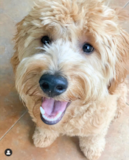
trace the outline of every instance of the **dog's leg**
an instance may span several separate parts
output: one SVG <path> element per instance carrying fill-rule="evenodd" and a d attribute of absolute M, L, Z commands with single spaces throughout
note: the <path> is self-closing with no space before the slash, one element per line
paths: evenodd
<path fill-rule="evenodd" d="M 126 102 L 127 104 L 127 96 L 128 92 L 127 85 L 127 81 L 125 81 L 125 82 L 120 84 L 117 88 L 115 92 L 116 94 L 119 93 L 120 95 L 117 102 L 117 110 L 115 116 L 115 118 L 118 118 L 127 106 Z"/>
<path fill-rule="evenodd" d="M 105 145 L 105 138 L 103 137 L 105 137 L 103 134 L 101 135 L 92 136 L 88 137 L 79 137 L 79 139 L 80 147 L 84 154 L 88 160 L 96 160 L 100 157 L 101 153 L 104 149 Z"/>
<path fill-rule="evenodd" d="M 59 135 L 60 134 L 54 131 L 53 133 L 51 130 L 49 130 L 45 129 L 37 127 L 36 127 L 33 137 L 34 145 L 37 147 L 44 148 L 50 146 Z"/>

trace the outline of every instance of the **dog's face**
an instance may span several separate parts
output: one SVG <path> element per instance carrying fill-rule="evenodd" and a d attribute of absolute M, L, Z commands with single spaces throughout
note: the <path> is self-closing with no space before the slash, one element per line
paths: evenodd
<path fill-rule="evenodd" d="M 41 118 L 43 122 L 50 125 L 58 123 L 62 118 L 64 114 L 67 114 L 66 109 L 70 107 L 73 102 L 79 102 L 79 106 L 74 106 L 74 108 L 84 106 L 90 102 L 100 100 L 108 94 L 111 83 L 115 78 L 121 80 L 125 72 L 124 67 L 121 65 L 127 57 L 128 43 L 126 38 L 126 34 L 119 25 L 119 16 L 117 15 L 117 11 L 110 9 L 102 4 L 102 3 L 97 1 L 81 1 L 77 2 L 69 0 L 57 0 L 53 1 L 49 0 L 40 2 L 35 6 L 27 17 L 23 21 L 18 24 L 18 33 L 16 37 L 16 52 L 12 60 L 13 65 L 15 65 L 16 73 L 16 87 L 22 99 L 27 105 L 28 109 L 32 111 L 36 106 L 41 113 Z M 30 113 L 34 115 L 35 113 Z"/>

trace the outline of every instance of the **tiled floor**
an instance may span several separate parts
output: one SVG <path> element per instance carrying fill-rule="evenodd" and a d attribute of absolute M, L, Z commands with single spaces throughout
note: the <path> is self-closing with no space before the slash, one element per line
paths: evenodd
<path fill-rule="evenodd" d="M 58 160 L 85 160 L 85 158 L 81 152 L 78 146 L 78 138 L 72 138 L 64 136 L 65 137 L 59 137 L 49 148 L 43 149 L 35 148 L 33 144 L 31 139 L 34 129 L 34 125 L 29 115 L 26 111 L 26 109 L 19 100 L 17 93 L 14 87 L 14 77 L 11 66 L 9 60 L 13 53 L 13 43 L 11 39 L 15 33 L 15 24 L 23 18 L 27 14 L 30 9 L 33 0 L 0 0 L 0 160 L 4 160 L 8 159 L 13 160 Z M 104 151 L 100 160 L 129 160 L 129 108 L 127 108 L 124 114 L 116 121 L 112 124 L 109 130 L 107 137 L 107 143 Z M 112 0 L 112 5 L 123 6 L 128 0 Z M 5 157 L 4 151 L 8 148 L 12 149 L 13 153 L 11 157 Z M 129 32 L 129 24 L 125 24 L 127 29 Z"/>

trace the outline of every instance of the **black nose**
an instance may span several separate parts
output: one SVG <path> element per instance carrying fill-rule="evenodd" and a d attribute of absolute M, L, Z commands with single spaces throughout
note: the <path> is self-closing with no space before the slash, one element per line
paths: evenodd
<path fill-rule="evenodd" d="M 43 74 L 45 75 L 42 75 L 39 81 L 40 86 L 44 93 L 48 95 L 50 97 L 58 96 L 59 95 L 65 92 L 68 86 L 68 84 L 67 79 L 59 75 Z"/>

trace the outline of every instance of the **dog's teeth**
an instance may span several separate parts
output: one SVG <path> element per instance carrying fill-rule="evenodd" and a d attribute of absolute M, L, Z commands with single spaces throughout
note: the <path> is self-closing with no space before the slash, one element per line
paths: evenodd
<path fill-rule="evenodd" d="M 49 121 L 53 121 L 54 120 L 47 117 L 44 115 L 42 115 L 44 119 L 45 119 Z"/>
<path fill-rule="evenodd" d="M 53 119 L 56 120 L 61 116 L 62 112 L 57 113 L 59 114 Z"/>
<path fill-rule="evenodd" d="M 44 109 L 41 107 L 40 106 L 40 111 L 43 116 L 45 113 Z"/>
<path fill-rule="evenodd" d="M 43 114 L 42 115 L 43 118 L 49 121 L 55 121 L 56 120 L 61 116 L 62 112 L 59 112 L 57 116 L 54 118 L 49 118 Z"/>

